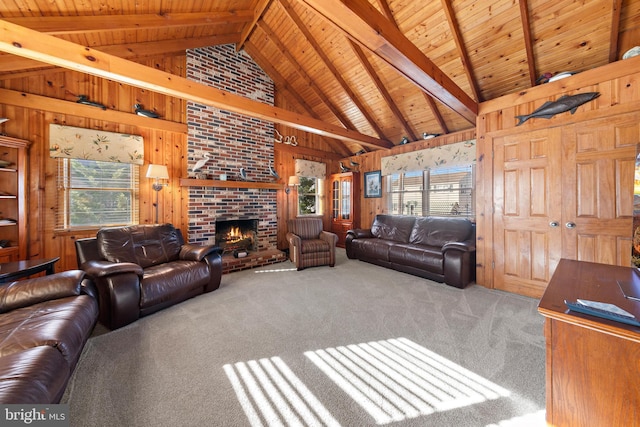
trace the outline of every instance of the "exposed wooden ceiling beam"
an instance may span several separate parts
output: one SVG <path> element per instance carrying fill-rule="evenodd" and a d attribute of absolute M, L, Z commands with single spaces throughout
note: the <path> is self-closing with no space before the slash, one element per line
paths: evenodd
<path fill-rule="evenodd" d="M 319 119 L 318 116 L 301 96 L 292 88 L 286 80 L 271 63 L 249 39 L 245 43 L 245 50 L 271 78 L 278 89 L 284 92 L 288 98 L 294 99 L 305 112 L 310 116 Z M 351 153 L 342 141 L 331 138 L 327 138 L 328 144 L 338 153 L 346 155 Z"/>
<path fill-rule="evenodd" d="M 111 55 L 4 21 L 0 19 L 0 51 L 33 59 L 144 89 L 174 97 L 189 100 L 217 108 L 282 124 L 309 132 L 354 142 L 378 148 L 390 148 L 390 143 L 379 139 L 279 108 L 265 104 L 224 91 L 188 80 L 184 78 Z"/>
<path fill-rule="evenodd" d="M 240 34 L 227 34 L 229 35 L 198 37 L 194 38 L 165 40 L 161 41 L 115 45 L 93 46 L 102 52 L 131 60 L 135 59 L 161 55 L 166 56 L 179 54 L 184 55 L 185 50 L 222 44 L 236 43 L 239 40 Z M 0 55 L 0 72 L 7 72 L 38 68 L 50 68 L 51 64 L 46 64 L 34 60 L 13 55 Z"/>
<path fill-rule="evenodd" d="M 428 106 L 435 119 L 439 124 L 441 133 L 445 134 L 449 133 L 448 128 L 444 119 L 442 115 L 438 109 L 436 103 L 433 98 L 426 92 L 422 91 Z M 377 0 L 384 14 L 390 22 L 392 22 L 397 29 L 400 30 L 397 22 L 394 17 L 391 9 L 388 4 L 387 0 Z"/>
<path fill-rule="evenodd" d="M 530 22 L 528 2 L 527 0 L 519 0 L 520 11 L 522 27 L 524 38 L 525 49 L 527 58 L 529 76 L 530 78 L 530 83 L 532 87 L 536 85 L 537 77 L 537 72 L 535 64 L 535 58 L 533 48 L 533 38 L 531 32 L 532 31 Z"/>
<path fill-rule="evenodd" d="M 369 112 L 365 105 L 360 100 L 350 86 L 344 79 L 333 63 L 319 45 L 307 27 L 293 8 L 291 4 L 288 0 L 280 0 L 280 4 L 293 22 L 302 33 L 317 54 L 324 65 L 332 74 L 338 82 L 341 87 L 353 102 L 372 128 L 381 139 L 386 139 L 382 130 L 377 124 L 375 120 Z"/>
<path fill-rule="evenodd" d="M 471 123 L 475 124 L 478 108 L 478 104 L 461 89 L 414 45 L 388 20 L 381 14 L 366 0 L 302 0 L 349 37 L 361 44 L 385 61 L 410 81 L 459 114 Z"/>
<path fill-rule="evenodd" d="M 618 47 L 620 32 L 620 23 L 622 7 L 622 0 L 614 0 L 613 4 L 612 13 L 612 19 L 609 52 L 609 63 L 614 62 L 621 58 L 621 54 L 619 58 L 618 52 L 619 46 Z"/>
<path fill-rule="evenodd" d="M 476 77 L 473 72 L 469 56 L 462 37 L 455 13 L 451 4 L 451 0 L 442 0 L 443 10 L 446 16 L 449 26 L 451 30 L 458 54 L 462 62 L 462 66 L 470 85 L 474 97 L 476 101 L 482 101 L 481 93 L 479 89 Z"/>
<path fill-rule="evenodd" d="M 236 51 L 242 50 L 244 44 L 248 39 L 254 30 L 257 24 L 262 18 L 263 15 L 270 5 L 273 0 L 258 0 L 256 7 L 252 14 L 252 20 L 244 26 L 241 37 L 240 41 L 236 44 Z"/>
<path fill-rule="evenodd" d="M 440 129 L 440 133 L 444 134 L 448 134 L 449 130 L 444 120 L 437 107 L 436 103 L 433 98 L 429 95 L 423 91 L 424 96 L 429 107 L 433 113 L 434 117 L 438 123 Z"/>
<path fill-rule="evenodd" d="M 8 21 L 43 33 L 52 34 L 67 34 L 122 30 L 134 30 L 182 26 L 203 26 L 208 25 L 250 22 L 253 17 L 253 11 L 247 10 L 240 10 L 236 11 L 183 13 L 149 14 L 115 15 L 67 16 L 39 16 L 2 18 Z"/>
<path fill-rule="evenodd" d="M 360 46 L 356 43 L 350 40 L 351 47 L 365 70 L 376 86 L 378 90 L 385 100 L 387 105 L 396 119 L 407 133 L 411 141 L 417 140 L 418 138 L 393 99 L 391 95 L 379 77 Z"/>
<path fill-rule="evenodd" d="M 350 120 L 331 100 L 308 74 L 279 38 L 277 34 L 263 21 L 258 23 L 258 27 L 263 31 L 264 31 L 270 41 L 275 44 L 280 53 L 289 61 L 290 65 L 304 81 L 315 93 L 322 101 L 344 127 L 348 129 L 357 130 Z"/>

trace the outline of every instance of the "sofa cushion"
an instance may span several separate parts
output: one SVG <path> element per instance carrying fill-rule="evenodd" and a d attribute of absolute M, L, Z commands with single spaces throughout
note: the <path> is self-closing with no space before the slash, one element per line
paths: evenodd
<path fill-rule="evenodd" d="M 376 238 L 362 238 L 351 241 L 351 243 L 359 255 L 359 258 L 365 258 L 385 261 L 389 262 L 389 248 L 394 246 L 397 243 L 391 240 L 384 240 Z"/>
<path fill-rule="evenodd" d="M 0 358 L 5 356 L 29 348 L 40 346 L 50 346 L 59 351 L 71 367 L 75 364 L 86 340 L 93 329 L 97 316 L 98 311 L 97 302 L 91 297 L 87 295 L 70 297 L 47 301 L 11 311 L 0 316 Z"/>
<path fill-rule="evenodd" d="M 305 239 L 307 240 L 302 240 L 301 245 L 301 253 L 306 254 L 306 253 L 329 252 L 330 248 L 329 244 L 326 240 L 318 239 Z"/>
<path fill-rule="evenodd" d="M 127 262 L 138 264 L 143 268 L 168 262 L 178 259 L 183 241 L 182 236 L 174 226 L 170 224 L 160 225 L 140 225 L 125 227 L 104 228 L 98 231 L 97 238 L 99 250 L 104 259 L 114 263 Z"/>
<path fill-rule="evenodd" d="M 208 285 L 210 279 L 209 270 L 206 263 L 195 261 L 183 261 L 185 260 L 166 263 L 146 268 L 141 282 L 140 293 L 140 308 L 146 308 L 175 298 L 186 293 L 185 289 L 190 290 Z"/>
<path fill-rule="evenodd" d="M 449 242 L 461 242 L 467 240 L 471 235 L 473 226 L 471 222 L 465 218 L 437 217 L 421 217 L 416 219 L 415 224 L 411 232 L 410 242 L 414 244 L 432 246 L 440 248 L 445 244 Z"/>
<path fill-rule="evenodd" d="M 371 233 L 376 237 L 380 239 L 389 240 L 399 242 L 409 242 L 409 238 L 415 221 L 415 217 L 391 215 L 376 215 L 373 223 L 371 227 Z"/>
<path fill-rule="evenodd" d="M 438 274 L 443 274 L 444 270 L 443 255 L 439 247 L 421 246 L 409 244 L 398 244 L 389 248 L 389 261 L 396 264 L 404 265 Z"/>
<path fill-rule="evenodd" d="M 55 402 L 63 392 L 70 374 L 70 368 L 62 355 L 54 348 L 46 345 L 26 349 L 4 356 L 0 358 L 0 402 L 6 404 L 46 403 Z"/>

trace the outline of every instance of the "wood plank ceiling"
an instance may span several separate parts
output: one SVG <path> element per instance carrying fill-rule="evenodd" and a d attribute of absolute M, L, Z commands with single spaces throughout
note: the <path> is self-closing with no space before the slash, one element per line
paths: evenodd
<path fill-rule="evenodd" d="M 81 1 L 59 0 L 0 0 L 0 18 L 10 23 L 134 62 L 152 56 L 183 54 L 185 49 L 232 43 L 245 51 L 271 76 L 278 90 L 294 108 L 297 116 L 313 118 L 303 125 L 316 128 L 319 121 L 348 132 L 327 132 L 342 140 L 341 154 L 398 145 L 405 136 L 410 142 L 422 138 L 424 134 L 442 134 L 474 127 L 478 103 L 532 87 L 544 73 L 579 72 L 619 60 L 624 52 L 640 43 L 640 0 L 510 0 L 228 0 L 206 1 L 123 0 Z M 0 54 L 0 80 L 13 74 L 40 73 L 56 62 L 43 63 L 14 52 Z"/>

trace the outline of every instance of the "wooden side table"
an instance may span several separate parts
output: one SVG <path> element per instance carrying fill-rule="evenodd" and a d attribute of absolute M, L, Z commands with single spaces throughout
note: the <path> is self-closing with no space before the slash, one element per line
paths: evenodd
<path fill-rule="evenodd" d="M 12 282 L 18 279 L 30 276 L 44 271 L 47 275 L 54 274 L 54 265 L 60 258 L 56 256 L 55 258 L 41 259 L 26 260 L 4 263 L 0 263 L 0 284 Z"/>

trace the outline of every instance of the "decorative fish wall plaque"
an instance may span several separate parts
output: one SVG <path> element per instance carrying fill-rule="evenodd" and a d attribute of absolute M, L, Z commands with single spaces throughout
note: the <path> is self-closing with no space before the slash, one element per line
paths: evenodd
<path fill-rule="evenodd" d="M 549 119 L 557 114 L 569 111 L 574 114 L 579 106 L 580 106 L 595 99 L 600 96 L 600 92 L 588 92 L 575 95 L 565 95 L 554 101 L 548 101 L 529 115 L 520 115 L 515 117 L 520 120 L 519 121 L 516 126 L 523 124 L 527 120 L 531 118 L 544 118 Z"/>

